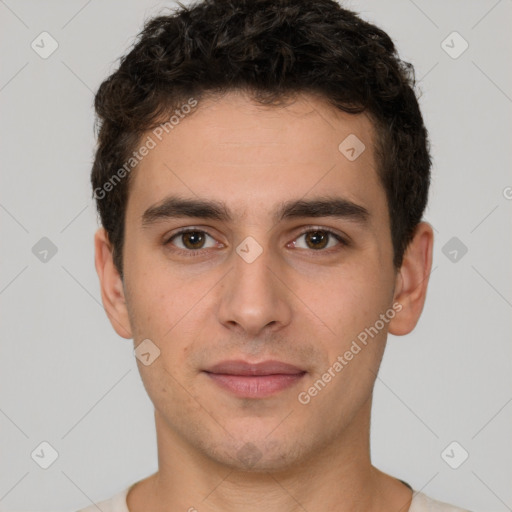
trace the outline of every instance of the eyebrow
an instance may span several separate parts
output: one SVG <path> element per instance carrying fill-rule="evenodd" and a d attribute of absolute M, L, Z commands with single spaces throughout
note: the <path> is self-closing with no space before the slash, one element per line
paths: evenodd
<path fill-rule="evenodd" d="M 327 217 L 350 220 L 362 224 L 366 224 L 370 215 L 366 208 L 347 199 L 339 197 L 321 197 L 307 200 L 292 200 L 281 203 L 273 215 L 273 221 L 276 223 L 283 220 L 310 217 L 314 218 Z M 182 198 L 177 196 L 169 196 L 159 203 L 148 208 L 142 215 L 142 227 L 148 227 L 160 221 L 176 218 L 197 218 L 215 220 L 228 223 L 233 223 L 235 217 L 223 202 L 212 200 Z"/>

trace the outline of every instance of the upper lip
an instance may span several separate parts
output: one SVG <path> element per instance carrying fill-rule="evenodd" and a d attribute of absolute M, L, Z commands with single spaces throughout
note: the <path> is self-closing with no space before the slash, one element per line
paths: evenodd
<path fill-rule="evenodd" d="M 257 363 L 251 363 L 241 360 L 227 360 L 216 364 L 204 371 L 209 373 L 248 376 L 258 376 L 284 374 L 290 375 L 306 373 L 304 372 L 306 371 L 290 364 L 275 360 L 269 360 Z"/>

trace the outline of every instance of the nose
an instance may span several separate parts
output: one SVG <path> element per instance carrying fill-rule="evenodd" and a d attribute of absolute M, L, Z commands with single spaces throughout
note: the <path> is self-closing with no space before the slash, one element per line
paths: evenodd
<path fill-rule="evenodd" d="M 280 269 L 278 258 L 272 256 L 267 248 L 253 261 L 244 258 L 237 253 L 233 252 L 233 268 L 228 274 L 223 284 L 218 313 L 220 322 L 228 328 L 244 331 L 240 333 L 252 337 L 261 336 L 267 330 L 274 331 L 282 328 L 290 323 L 292 315 L 290 304 L 290 294 L 285 284 L 285 277 Z"/>

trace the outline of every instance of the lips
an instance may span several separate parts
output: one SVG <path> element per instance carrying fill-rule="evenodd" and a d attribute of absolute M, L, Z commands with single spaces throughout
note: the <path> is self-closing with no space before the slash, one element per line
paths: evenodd
<path fill-rule="evenodd" d="M 276 394 L 296 384 L 305 375 L 305 371 L 293 365 L 279 361 L 266 361 L 258 363 L 251 363 L 240 360 L 222 361 L 205 371 L 206 375 L 221 388 L 239 397 L 246 398 L 265 398 Z"/>
<path fill-rule="evenodd" d="M 206 371 L 210 373 L 230 375 L 251 376 L 278 375 L 292 375 L 304 373 L 304 370 L 286 363 L 278 361 L 266 361 L 258 363 L 251 363 L 240 360 L 231 360 L 229 361 L 224 361 L 213 366 Z"/>

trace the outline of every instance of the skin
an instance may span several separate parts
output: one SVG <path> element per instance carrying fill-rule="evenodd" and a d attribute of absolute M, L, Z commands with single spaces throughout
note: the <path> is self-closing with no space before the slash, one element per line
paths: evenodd
<path fill-rule="evenodd" d="M 125 222 L 124 281 L 114 267 L 109 239 L 102 228 L 95 233 L 96 264 L 105 309 L 117 334 L 138 344 L 148 338 L 160 349 L 160 356 L 147 366 L 137 361 L 142 380 L 155 409 L 159 471 L 132 486 L 126 501 L 131 512 L 192 510 L 207 511 L 408 511 L 412 492 L 396 479 L 371 465 L 369 444 L 370 416 L 373 388 L 388 334 L 405 335 L 415 327 L 423 308 L 432 261 L 433 230 L 428 223 L 420 223 L 398 271 L 393 267 L 393 251 L 385 192 L 376 174 L 373 122 L 365 114 L 351 115 L 335 110 L 318 97 L 303 94 L 287 107 L 261 107 L 239 92 L 231 92 L 220 99 L 205 99 L 150 151 L 133 173 Z M 202 370 L 225 359 L 242 359 L 254 362 L 275 359 L 293 364 L 307 372 L 298 384 L 265 399 L 241 399 L 213 384 Z M 297 218 L 276 222 L 271 215 L 283 201 L 324 196 L 342 197 L 366 208 L 369 214 L 366 224 L 347 218 Z M 143 227 L 142 214 L 171 193 L 185 198 L 223 201 L 234 216 L 234 222 L 197 218 L 169 218 Z M 376 322 L 396 302 L 402 309 L 308 404 L 300 404 L 297 395 L 312 386 L 350 346 L 359 333 Z M 307 234 L 311 227 L 338 232 L 351 240 L 347 247 L 331 238 L 326 249 L 311 248 Z M 185 226 L 206 232 L 205 247 L 188 257 L 184 237 L 168 238 Z M 356 134 L 367 148 L 355 161 L 349 161 L 337 147 L 350 134 Z M 248 235 L 255 239 L 264 252 L 249 264 L 235 250 Z M 258 456 L 252 463 L 239 450 L 243 447 Z"/>

